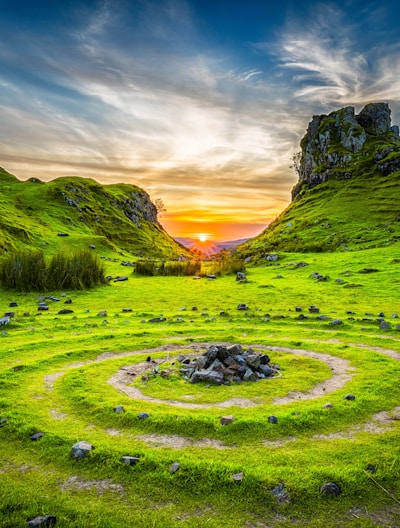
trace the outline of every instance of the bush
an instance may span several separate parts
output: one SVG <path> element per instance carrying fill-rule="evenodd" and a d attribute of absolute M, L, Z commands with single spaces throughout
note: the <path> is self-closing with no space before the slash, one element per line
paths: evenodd
<path fill-rule="evenodd" d="M 50 289 L 64 289 L 81 290 L 90 288 L 106 283 L 104 265 L 100 262 L 97 256 L 88 250 L 82 250 L 70 255 L 66 255 L 59 253 L 53 256 L 48 267 L 48 285 Z"/>
<path fill-rule="evenodd" d="M 43 252 L 16 251 L 6 256 L 0 267 L 0 282 L 5 288 L 14 289 L 21 291 L 45 290 L 46 280 L 46 264 Z"/>
<path fill-rule="evenodd" d="M 159 261 L 149 261 L 139 260 L 136 264 L 136 274 L 143 276 L 153 276 L 157 275 L 162 276 L 190 276 L 199 274 L 201 270 L 201 262 L 197 260 L 185 261 L 171 261 L 167 262 Z"/>
<path fill-rule="evenodd" d="M 223 255 L 219 260 L 213 261 L 208 272 L 216 275 L 220 275 L 235 274 L 239 272 L 245 272 L 245 264 L 243 260 L 233 256 L 229 255 Z"/>
<path fill-rule="evenodd" d="M 37 252 L 17 251 L 7 255 L 0 265 L 0 282 L 3 287 L 20 291 L 44 291 L 53 289 L 85 289 L 106 283 L 104 266 L 92 252 L 86 250 L 66 255 L 59 253 L 52 257 L 47 265 L 43 252 Z"/>

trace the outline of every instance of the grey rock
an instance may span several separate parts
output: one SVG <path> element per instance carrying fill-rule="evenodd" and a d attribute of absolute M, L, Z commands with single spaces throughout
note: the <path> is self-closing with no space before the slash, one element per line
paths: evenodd
<path fill-rule="evenodd" d="M 65 309 L 65 308 L 58 311 L 58 314 L 62 315 L 63 314 L 69 314 L 74 313 L 74 311 L 70 309 Z"/>
<path fill-rule="evenodd" d="M 35 441 L 36 441 L 43 437 L 44 435 L 44 433 L 42 432 L 39 432 L 35 433 L 30 436 L 30 440 Z"/>
<path fill-rule="evenodd" d="M 232 474 L 232 478 L 234 482 L 240 482 L 242 481 L 244 477 L 244 473 L 242 472 L 238 473 L 237 473 L 233 475 Z"/>
<path fill-rule="evenodd" d="M 334 319 L 336 320 L 333 320 L 329 323 L 332 325 L 336 325 L 334 326 L 341 325 L 343 324 L 343 321 L 340 319 Z"/>
<path fill-rule="evenodd" d="M 323 484 L 320 488 L 320 493 L 327 496 L 332 497 L 336 497 L 340 495 L 341 491 L 340 487 L 335 483 L 331 482 L 328 482 Z"/>
<path fill-rule="evenodd" d="M 272 415 L 268 417 L 268 423 L 275 424 L 279 423 L 278 422 L 278 418 L 276 416 Z"/>
<path fill-rule="evenodd" d="M 27 522 L 27 527 L 30 528 L 48 528 L 56 525 L 57 519 L 55 516 L 47 515 L 44 516 L 39 516 Z"/>
<path fill-rule="evenodd" d="M 141 460 L 137 457 L 127 455 L 123 456 L 120 459 L 121 462 L 130 466 L 134 466 Z"/>
<path fill-rule="evenodd" d="M 308 309 L 310 313 L 319 313 L 320 309 L 314 305 L 311 305 Z"/>
<path fill-rule="evenodd" d="M 228 425 L 232 424 L 235 420 L 233 415 L 229 415 L 221 417 L 220 422 L 221 425 Z"/>
<path fill-rule="evenodd" d="M 238 304 L 237 309 L 240 310 L 247 310 L 249 309 L 247 305 L 243 303 L 239 303 L 241 304 Z"/>
<path fill-rule="evenodd" d="M 152 323 L 157 323 L 166 321 L 166 318 L 164 317 L 154 317 L 156 318 L 152 318 L 147 322 Z"/>
<path fill-rule="evenodd" d="M 80 441 L 72 446 L 71 451 L 71 457 L 74 459 L 81 459 L 85 457 L 93 448 L 93 445 L 88 442 L 84 441 Z"/>
<path fill-rule="evenodd" d="M 180 464 L 177 462 L 175 462 L 171 464 L 170 468 L 170 472 L 174 474 L 175 473 L 180 469 Z"/>
<path fill-rule="evenodd" d="M 237 272 L 236 276 L 236 280 L 239 281 L 245 281 L 247 278 L 245 273 L 241 272 Z"/>
<path fill-rule="evenodd" d="M 149 413 L 145 412 L 141 412 L 136 416 L 140 419 L 148 419 L 150 417 Z"/>
<path fill-rule="evenodd" d="M 17 307 L 18 305 L 18 303 L 14 301 L 13 301 L 9 303 L 9 307 Z"/>
<path fill-rule="evenodd" d="M 345 396 L 344 395 L 344 399 L 348 401 L 354 401 L 355 399 L 355 395 L 351 394 L 349 394 Z"/>
<path fill-rule="evenodd" d="M 284 485 L 282 483 L 272 489 L 271 493 L 275 496 L 278 503 L 279 504 L 284 504 L 290 501 L 290 496 L 287 490 Z"/>
<path fill-rule="evenodd" d="M 391 330 L 392 327 L 391 324 L 383 320 L 381 320 L 379 326 L 381 330 Z"/>
<path fill-rule="evenodd" d="M 120 414 L 124 413 L 125 411 L 124 407 L 121 405 L 119 405 L 113 408 L 113 409 L 115 413 Z"/>

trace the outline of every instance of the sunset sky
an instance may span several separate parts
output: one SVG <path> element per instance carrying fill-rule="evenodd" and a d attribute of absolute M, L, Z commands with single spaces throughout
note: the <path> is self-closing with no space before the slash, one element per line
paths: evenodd
<path fill-rule="evenodd" d="M 313 114 L 327 113 L 346 105 L 355 105 L 357 113 L 366 102 L 387 101 L 392 109 L 392 124 L 400 124 L 400 2 L 394 1 L 357 0 L 324 2 L 294 0 L 34 0 L 0 0 L 0 165 L 20 179 L 35 177 L 45 180 L 71 175 L 93 178 L 102 183 L 132 183 L 145 189 L 153 199 L 161 198 L 167 211 L 159 219 L 172 236 L 189 237 L 208 233 L 213 239 L 228 240 L 256 235 L 288 205 L 297 176 L 290 168 L 291 160 Z"/>

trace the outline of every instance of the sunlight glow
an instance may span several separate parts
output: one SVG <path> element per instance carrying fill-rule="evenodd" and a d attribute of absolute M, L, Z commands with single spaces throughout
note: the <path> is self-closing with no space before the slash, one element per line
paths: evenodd
<path fill-rule="evenodd" d="M 198 238 L 200 242 L 206 242 L 208 239 L 208 235 L 203 233 L 202 233 L 198 235 Z"/>

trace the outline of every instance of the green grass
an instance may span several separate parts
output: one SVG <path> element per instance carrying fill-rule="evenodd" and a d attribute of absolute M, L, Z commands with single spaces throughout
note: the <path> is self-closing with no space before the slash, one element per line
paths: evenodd
<path fill-rule="evenodd" d="M 0 418 L 8 420 L 0 425 L 0 527 L 24 527 L 29 519 L 46 514 L 56 515 L 59 527 L 196 527 L 200 526 L 244 528 L 285 527 L 348 527 L 397 526 L 400 521 L 398 468 L 400 457 L 398 442 L 399 416 L 400 337 L 393 314 L 400 311 L 398 264 L 400 248 L 396 244 L 385 248 L 329 254 L 309 253 L 301 254 L 279 253 L 279 261 L 246 269 L 247 283 L 238 283 L 233 276 L 195 280 L 190 277 L 139 277 L 128 271 L 129 280 L 86 291 L 51 291 L 60 301 L 49 301 L 49 312 L 37 312 L 38 294 L 0 291 L 0 308 L 16 312 L 9 325 L 0 329 Z M 193 353 L 193 345 L 224 342 L 241 344 L 245 347 L 266 347 L 272 362 L 280 364 L 282 377 L 247 384 L 215 387 L 189 384 L 178 376 L 176 358 L 181 353 Z M 108 381 L 120 368 L 144 361 L 148 355 L 174 371 L 169 380 L 157 376 L 144 383 L 139 377 L 132 384 L 156 402 L 132 398 L 114 388 Z M 283 405 L 274 401 L 294 391 L 305 393 L 332 376 L 326 363 L 300 353 L 304 350 L 347 360 L 349 379 L 343 386 L 312 399 L 295 399 Z M 89 441 L 96 447 L 81 462 L 70 458 L 70 447 L 79 440 Z M 319 491 L 322 483 L 335 481 L 343 491 L 337 499 L 323 496 Z M 271 490 L 283 483 L 291 499 L 280 505 Z M 232 397 L 253 401 L 254 407 L 218 406 Z M 105 260 L 107 274 L 121 275 L 120 261 Z M 119 462 L 122 455 L 138 456 L 140 462 L 132 468 Z M 381 311 L 393 329 L 381 331 L 377 319 Z M 72 314 L 58 315 L 65 299 L 71 299 Z M 235 421 L 229 426 L 220 425 L 220 417 L 233 414 Z M 374 414 L 386 410 L 389 418 L 381 423 L 374 420 Z M 315 272 L 330 278 L 322 283 L 310 277 Z M 46 434 L 34 443 L 29 436 L 40 431 Z M 168 402 L 200 404 L 197 408 L 173 405 Z M 307 312 L 311 304 L 320 307 L 319 315 Z M 181 465 L 176 474 L 169 471 L 173 461 Z M 244 472 L 243 481 L 234 482 L 233 474 Z M 376 273 L 358 273 L 366 267 L 378 269 Z M 122 404 L 126 411 L 119 415 L 112 409 Z M 343 399 L 349 392 L 357 396 L 353 402 Z M 248 311 L 237 310 L 238 303 L 247 303 Z M 278 417 L 277 425 L 267 422 L 270 415 Z M 151 323 L 149 319 L 162 316 L 166 321 Z M 137 418 L 140 411 L 149 413 L 149 419 Z M 376 468 L 376 474 L 365 470 L 370 464 Z M 334 319 L 342 319 L 342 325 L 331 325 Z M 307 319 L 299 319 L 298 306 Z M 309 265 L 297 268 L 297 262 L 305 262 Z M 18 306 L 10 309 L 9 302 L 16 301 Z M 179 448 L 172 446 L 179 436 Z"/>

